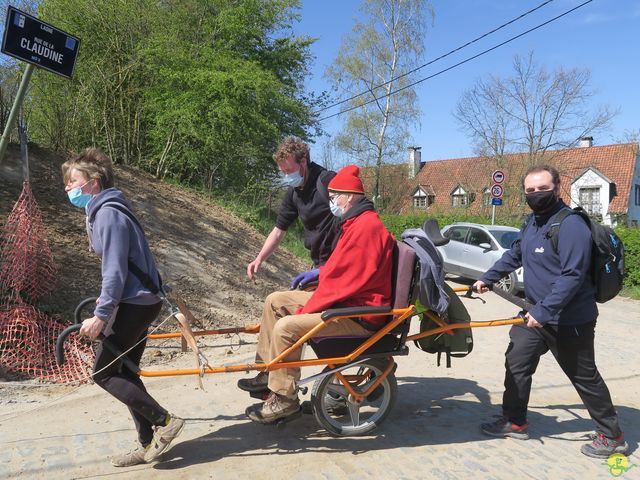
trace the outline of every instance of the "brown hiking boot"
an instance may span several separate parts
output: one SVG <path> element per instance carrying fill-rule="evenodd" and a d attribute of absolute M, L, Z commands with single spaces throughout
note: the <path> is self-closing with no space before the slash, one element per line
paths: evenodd
<path fill-rule="evenodd" d="M 170 414 L 168 423 L 164 426 L 159 426 L 155 427 L 155 432 L 151 443 L 145 452 L 144 458 L 145 462 L 149 463 L 157 459 L 162 453 L 168 449 L 171 443 L 180 433 L 184 427 L 185 421 L 178 417 L 171 415 Z"/>
<path fill-rule="evenodd" d="M 116 467 L 127 467 L 147 463 L 144 458 L 146 452 L 146 448 L 139 444 L 138 444 L 136 448 L 126 453 L 117 455 L 111 458 L 111 464 Z"/>
<path fill-rule="evenodd" d="M 265 402 L 252 405 L 246 409 L 246 415 L 253 421 L 260 423 L 272 423 L 278 420 L 295 414 L 299 412 L 301 408 L 298 397 L 292 398 L 271 392 L 269 396 Z"/>
<path fill-rule="evenodd" d="M 268 389 L 268 372 L 259 372 L 255 377 L 247 379 L 242 379 L 238 380 L 237 385 L 241 390 L 249 392 L 260 392 Z"/>

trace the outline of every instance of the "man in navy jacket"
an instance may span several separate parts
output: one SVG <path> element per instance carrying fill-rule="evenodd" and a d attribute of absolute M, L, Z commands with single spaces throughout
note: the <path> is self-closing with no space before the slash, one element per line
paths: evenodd
<path fill-rule="evenodd" d="M 579 215 L 570 215 L 563 220 L 558 232 L 557 252 L 553 249 L 549 232 L 555 214 L 568 207 L 560 198 L 560 177 L 556 168 L 546 165 L 532 167 L 525 175 L 523 183 L 526 199 L 534 214 L 521 230 L 521 241 L 516 243 L 473 286 L 481 293 L 488 291 L 488 287 L 509 273 L 523 266 L 526 298 L 535 306 L 525 315 L 526 324 L 513 326 L 510 332 L 510 343 L 505 355 L 505 389 L 502 406 L 503 414 L 495 422 L 482 424 L 481 429 L 486 435 L 522 439 L 528 439 L 527 408 L 530 394 L 532 378 L 542 355 L 550 350 L 560 366 L 573 384 L 597 427 L 592 443 L 583 446 L 581 450 L 585 455 L 604 459 L 615 453 L 625 454 L 628 450 L 609 391 L 597 369 L 594 357 L 594 331 L 598 313 L 591 273 L 592 253 L 592 238 L 589 226 Z"/>

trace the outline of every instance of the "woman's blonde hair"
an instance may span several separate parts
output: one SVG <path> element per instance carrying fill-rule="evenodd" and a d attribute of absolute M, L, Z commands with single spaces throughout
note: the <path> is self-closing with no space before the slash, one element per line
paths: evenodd
<path fill-rule="evenodd" d="M 91 147 L 85 149 L 79 154 L 73 158 L 65 162 L 62 166 L 62 172 L 64 184 L 68 183 L 72 168 L 76 169 L 89 179 L 98 179 L 103 190 L 114 186 L 114 179 L 112 163 L 111 159 L 104 153 L 100 150 L 96 148 Z"/>

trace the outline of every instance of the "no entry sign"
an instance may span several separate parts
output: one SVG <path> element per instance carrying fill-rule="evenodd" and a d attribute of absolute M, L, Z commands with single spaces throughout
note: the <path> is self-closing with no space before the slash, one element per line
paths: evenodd
<path fill-rule="evenodd" d="M 6 54 L 14 57 L 68 78 L 72 76 L 80 43 L 79 39 L 30 15 L 10 6 L 8 8 L 4 34 L 1 51 Z"/>

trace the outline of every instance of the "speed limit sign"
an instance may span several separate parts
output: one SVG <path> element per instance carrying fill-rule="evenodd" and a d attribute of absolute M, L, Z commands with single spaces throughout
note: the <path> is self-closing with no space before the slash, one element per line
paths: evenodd
<path fill-rule="evenodd" d="M 504 188 L 499 184 L 494 184 L 491 189 L 491 193 L 493 198 L 500 198 L 502 197 L 504 192 Z"/>

